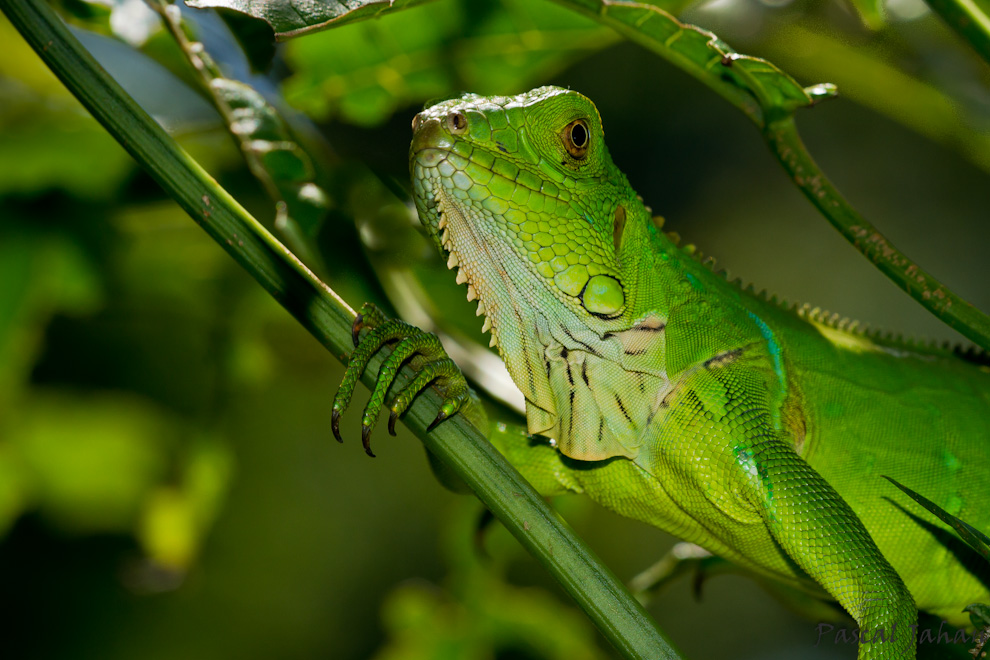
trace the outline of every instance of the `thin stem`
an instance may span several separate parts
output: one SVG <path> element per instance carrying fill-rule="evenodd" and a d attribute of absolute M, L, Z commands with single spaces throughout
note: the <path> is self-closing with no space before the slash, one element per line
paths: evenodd
<path fill-rule="evenodd" d="M 842 97 L 871 109 L 931 140 L 955 151 L 990 175 L 990 127 L 986 127 L 972 113 L 934 84 L 900 69 L 894 58 L 857 47 L 834 35 L 827 34 L 800 23 L 782 22 L 773 26 L 774 39 L 760 42 L 761 51 L 774 61 L 786 67 L 788 71 L 805 79 L 830 79 L 842 91 Z"/>
<path fill-rule="evenodd" d="M 927 4 L 960 36 L 964 39 L 983 60 L 990 65 L 990 19 L 984 11 L 972 0 L 926 0 Z"/>
<path fill-rule="evenodd" d="M 355 313 L 254 219 L 163 131 L 92 58 L 43 0 L 0 0 L 0 8 L 32 47 L 75 96 L 184 209 L 322 344 L 343 361 L 350 350 L 350 325 Z M 627 658 L 679 658 L 652 620 L 614 576 L 542 500 L 534 490 L 463 415 L 457 415 L 428 435 L 425 431 L 442 400 L 431 389 L 419 397 L 405 418 L 405 423 L 421 439 L 428 450 L 455 471 L 527 549 L 556 577 L 605 635 Z M 384 356 L 378 355 L 362 380 L 371 384 Z"/>
<path fill-rule="evenodd" d="M 990 350 L 990 318 L 954 293 L 901 252 L 851 206 L 815 163 L 800 138 L 792 116 L 773 121 L 765 132 L 765 137 L 770 148 L 798 187 L 840 233 L 897 285 L 937 317 L 986 350 Z"/>
<path fill-rule="evenodd" d="M 253 107 L 249 115 L 260 125 L 265 127 L 265 137 L 261 138 L 252 130 L 235 129 L 239 124 L 235 111 L 220 89 L 230 89 L 232 85 L 239 89 L 249 90 L 248 86 L 227 80 L 203 43 L 194 40 L 178 6 L 169 0 L 147 0 L 147 5 L 159 15 L 166 29 L 188 62 L 202 90 L 222 118 L 227 131 L 237 143 L 250 171 L 263 186 L 276 207 L 275 227 L 298 255 L 320 273 L 326 273 L 320 259 L 312 251 L 308 242 L 301 234 L 298 224 L 289 215 L 300 202 L 284 194 L 276 181 L 277 173 L 268 170 L 257 152 L 259 142 L 271 146 L 271 131 L 275 130 L 284 141 L 291 141 L 280 114 L 257 94 L 258 99 L 270 113 L 270 117 L 265 117 L 262 108 Z M 298 157 L 306 160 L 300 164 L 311 169 L 308 157 L 300 152 Z M 265 119 L 273 119 L 273 125 L 268 125 Z M 222 88 L 217 86 L 221 82 L 227 82 Z"/>

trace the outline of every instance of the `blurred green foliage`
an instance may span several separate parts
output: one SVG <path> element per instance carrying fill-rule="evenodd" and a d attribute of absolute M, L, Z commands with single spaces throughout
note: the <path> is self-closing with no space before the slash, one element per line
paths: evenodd
<path fill-rule="evenodd" d="M 401 107 L 464 90 L 485 94 L 516 93 L 537 85 L 576 60 L 619 40 L 613 32 L 551 3 L 508 0 L 504 3 L 482 2 L 434 2 L 386 19 L 362 22 L 346 29 L 314 34 L 288 44 L 286 59 L 293 72 L 282 86 L 287 100 L 317 120 L 339 118 L 349 124 L 376 126 L 389 118 Z"/>
<path fill-rule="evenodd" d="M 344 420 L 346 446 L 329 442 L 329 401 L 342 369 L 168 200 L 60 86 L 5 22 L 0 25 L 0 308 L 0 589 L 17 610 L 2 625 L 11 657 L 188 658 L 599 658 L 613 654 L 501 529 L 488 530 L 480 553 L 473 541 L 478 506 L 440 488 L 413 437 L 379 438 L 377 461 L 368 461 L 357 445 L 357 412 Z M 667 225 L 757 285 L 890 328 L 947 340 L 955 338 L 855 254 L 792 188 L 745 117 L 699 84 L 590 21 L 546 2 L 447 0 L 298 39 L 280 48 L 268 74 L 251 76 L 235 41 L 214 13 L 182 11 L 225 72 L 253 86 L 281 111 L 313 161 L 332 208 L 313 237 L 332 285 L 355 306 L 367 298 L 385 305 L 415 271 L 433 303 L 476 339 L 478 320 L 429 246 L 412 230 L 405 198 L 409 119 L 426 99 L 466 91 L 513 94 L 542 83 L 568 85 L 594 98 L 602 113 L 613 157 Z M 990 308 L 985 262 L 990 88 L 987 68 L 916 0 L 847 4 L 832 0 L 717 0 L 683 7 L 682 18 L 713 30 L 738 50 L 769 59 L 803 83 L 836 82 L 845 95 L 799 117 L 811 150 L 845 193 L 902 248 L 982 309 Z M 165 33 L 120 43 L 95 33 L 122 35 L 106 11 L 69 1 L 63 5 L 96 55 L 246 207 L 271 225 L 277 214 Z M 686 581 L 662 595 L 652 607 L 662 626 L 691 657 L 854 657 L 854 648 L 814 648 L 814 625 L 792 616 L 746 579 L 728 576 L 706 584 L 699 604 Z M 657 559 L 674 540 L 656 531 L 567 499 L 558 506 L 619 576 L 628 577 Z"/>

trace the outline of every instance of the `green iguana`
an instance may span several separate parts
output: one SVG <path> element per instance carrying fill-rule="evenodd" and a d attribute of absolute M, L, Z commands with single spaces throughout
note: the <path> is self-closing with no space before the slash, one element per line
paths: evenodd
<path fill-rule="evenodd" d="M 586 97 L 564 89 L 545 87 L 514 97 L 465 96 L 434 105 L 416 116 L 410 156 L 415 199 L 422 223 L 486 318 L 485 325 L 526 401 L 527 433 L 498 426 L 491 440 L 542 494 L 580 492 L 623 515 L 645 521 L 751 571 L 839 603 L 861 626 L 860 658 L 914 658 L 917 607 L 957 625 L 966 625 L 962 607 L 990 599 L 986 567 L 964 546 L 955 543 L 882 474 L 903 483 L 979 529 L 990 529 L 990 471 L 986 461 L 990 427 L 990 371 L 946 351 L 882 340 L 779 305 L 730 283 L 674 244 L 658 227 L 607 151 L 598 110 Z M 401 340 L 383 367 L 362 423 L 365 445 L 400 363 L 419 352 L 427 357 L 426 366 L 391 406 L 390 427 L 420 389 L 437 379 L 447 397 L 434 425 L 456 412 L 467 399 L 468 387 L 435 338 L 366 306 L 354 328 L 373 327 L 355 352 L 334 405 L 334 432 L 369 356 L 387 342 Z"/>

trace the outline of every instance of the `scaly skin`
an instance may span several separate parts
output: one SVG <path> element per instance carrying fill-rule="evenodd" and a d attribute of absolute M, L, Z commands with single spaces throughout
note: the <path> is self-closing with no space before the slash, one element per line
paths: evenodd
<path fill-rule="evenodd" d="M 859 624 L 867 641 L 882 630 L 888 642 L 860 644 L 859 658 L 913 658 L 916 606 L 964 626 L 963 605 L 988 599 L 986 568 L 881 475 L 892 477 L 982 530 L 990 529 L 990 509 L 981 505 L 990 484 L 984 461 L 990 429 L 990 372 L 949 354 L 880 342 L 789 311 L 730 284 L 674 245 L 659 229 L 607 152 L 597 108 L 582 95 L 548 86 L 516 97 L 464 97 L 435 105 L 416 116 L 410 158 L 416 204 L 424 225 L 488 317 L 486 323 L 513 378 L 526 397 L 528 434 L 503 427 L 491 439 L 542 493 L 581 492 L 624 515 L 646 521 L 745 568 L 839 602 Z"/>
<path fill-rule="evenodd" d="M 373 304 L 366 302 L 352 325 L 352 338 L 356 347 L 350 358 L 344 377 L 333 402 L 331 427 L 336 440 L 343 442 L 338 428 L 340 417 L 348 406 L 356 386 L 372 355 L 387 343 L 398 342 L 379 369 L 378 379 L 362 418 L 362 443 L 367 454 L 374 457 L 370 444 L 370 438 L 386 396 L 402 365 L 418 354 L 427 359 L 411 382 L 399 391 L 389 405 L 390 411 L 388 430 L 394 436 L 396 419 L 406 411 L 417 394 L 428 385 L 435 382 L 444 388 L 446 397 L 437 416 L 428 428 L 428 432 L 458 411 L 469 401 L 469 389 L 458 367 L 446 354 L 436 335 L 424 332 L 401 320 L 389 319 Z M 372 330 L 363 342 L 359 341 L 360 331 L 366 328 Z"/>

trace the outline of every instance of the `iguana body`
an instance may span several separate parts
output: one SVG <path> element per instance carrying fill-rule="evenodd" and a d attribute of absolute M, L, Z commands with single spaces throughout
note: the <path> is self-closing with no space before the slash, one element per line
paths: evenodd
<path fill-rule="evenodd" d="M 597 110 L 587 98 L 558 88 L 542 88 L 517 97 L 465 97 L 432 106 L 416 117 L 410 158 L 415 197 L 421 219 L 479 303 L 509 372 L 526 397 L 528 433 L 551 439 L 544 443 L 510 431 L 492 438 L 541 493 L 582 492 L 619 513 L 648 522 L 746 568 L 836 600 L 856 619 L 868 639 L 897 625 L 893 642 L 860 645 L 860 658 L 912 658 L 916 605 L 956 624 L 965 624 L 962 606 L 989 598 L 986 567 L 881 475 L 893 477 L 979 529 L 990 530 L 990 474 L 984 461 L 990 432 L 990 372 L 949 354 L 889 344 L 799 315 L 730 284 L 667 239 L 608 155 Z"/>

